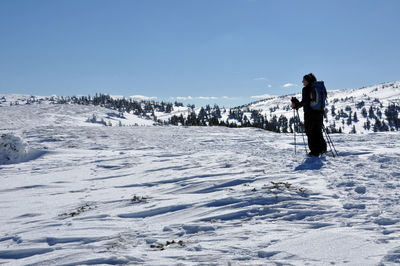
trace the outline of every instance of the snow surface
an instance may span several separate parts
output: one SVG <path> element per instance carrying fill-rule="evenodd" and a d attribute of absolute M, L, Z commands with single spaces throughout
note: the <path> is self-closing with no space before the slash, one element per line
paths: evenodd
<path fill-rule="evenodd" d="M 30 148 L 26 142 L 22 140 L 19 136 L 15 136 L 6 134 L 0 135 L 0 164 L 11 164 L 18 163 L 35 159 L 39 157 L 46 152 L 36 150 Z"/>
<path fill-rule="evenodd" d="M 400 134 L 396 132 L 357 135 L 337 134 L 331 136 L 339 153 L 340 157 L 305 158 L 302 147 L 297 147 L 298 154 L 294 155 L 293 135 L 274 133 L 253 128 L 236 129 L 221 127 L 107 127 L 85 122 L 95 107 L 71 105 L 20 105 L 0 107 L 0 133 L 21 136 L 29 148 L 45 152 L 42 156 L 20 163 L 0 165 L 0 264 L 13 265 L 89 265 L 93 264 L 196 265 L 333 265 L 394 265 L 400 262 Z M 97 107 L 98 116 L 106 116 L 111 110 Z"/>
<path fill-rule="evenodd" d="M 152 126 L 154 121 L 126 112 L 121 116 L 118 111 L 113 110 L 98 106 L 88 105 L 64 104 L 54 104 L 51 99 L 58 96 L 38 96 L 11 94 L 0 94 L 0 110 L 4 113 L 2 116 L 3 121 L 9 126 L 8 130 L 21 129 L 26 122 L 33 119 L 37 123 L 44 123 L 54 125 L 60 124 L 71 125 L 86 125 L 91 124 L 94 126 L 100 126 L 102 119 L 107 125 L 116 126 L 120 125 L 125 126 Z M 30 98 L 37 101 L 33 103 L 29 103 Z M 92 119 L 95 115 L 96 121 L 87 121 Z M 16 118 L 14 111 L 20 113 Z M 32 126 L 28 124 L 25 126 Z"/>

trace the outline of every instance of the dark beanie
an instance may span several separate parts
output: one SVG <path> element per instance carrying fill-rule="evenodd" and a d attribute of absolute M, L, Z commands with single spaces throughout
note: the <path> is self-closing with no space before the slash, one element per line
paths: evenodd
<path fill-rule="evenodd" d="M 309 83 L 312 83 L 316 81 L 316 79 L 314 75 L 314 74 L 311 73 L 306 75 L 302 78 L 305 80 Z"/>

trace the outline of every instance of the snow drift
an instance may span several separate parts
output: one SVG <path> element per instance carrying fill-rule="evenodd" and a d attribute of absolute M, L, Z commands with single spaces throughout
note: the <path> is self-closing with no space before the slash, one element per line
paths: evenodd
<path fill-rule="evenodd" d="M 29 146 L 21 137 L 8 134 L 3 134 L 0 138 L 0 164 L 12 164 L 16 163 L 25 162 L 40 157 L 44 152 L 34 149 L 30 148 Z"/>

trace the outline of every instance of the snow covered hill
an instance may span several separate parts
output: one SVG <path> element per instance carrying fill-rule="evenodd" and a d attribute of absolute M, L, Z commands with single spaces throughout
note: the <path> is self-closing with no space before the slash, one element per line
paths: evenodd
<path fill-rule="evenodd" d="M 193 105 L 184 106 L 180 103 L 170 103 L 147 101 L 138 102 L 126 99 L 113 100 L 110 95 L 99 95 L 96 99 L 88 97 L 44 97 L 20 95 L 0 95 L 0 107 L 12 105 L 32 105 L 43 104 L 49 106 L 55 111 L 76 104 L 88 107 L 82 111 L 80 107 L 71 113 L 75 120 L 83 121 L 76 116 L 77 111 L 86 116 L 84 121 L 96 124 L 127 126 L 138 125 L 164 125 L 209 126 L 255 127 L 277 132 L 293 132 L 295 120 L 293 112 L 290 106 L 290 99 L 294 96 L 301 98 L 301 94 L 270 97 L 270 98 L 234 108 L 220 107 L 216 105 L 197 108 Z M 359 89 L 333 90 L 328 90 L 328 105 L 326 109 L 326 118 L 324 124 L 331 133 L 361 133 L 391 131 L 398 131 L 400 127 L 400 82 L 391 82 Z M 111 111 L 107 112 L 103 107 L 107 107 Z M 300 110 L 300 119 L 302 119 L 302 110 Z M 54 107 L 61 104 L 65 106 Z"/>
<path fill-rule="evenodd" d="M 388 131 L 398 131 L 400 128 L 400 81 L 392 82 L 356 89 L 334 90 L 328 90 L 328 104 L 326 108 L 326 118 L 324 123 L 330 132 L 357 133 L 362 133 Z M 301 99 L 301 88 L 298 94 L 272 97 L 249 104 L 233 108 L 224 108 L 216 106 L 210 106 L 193 109 L 189 107 L 181 107 L 170 113 L 155 112 L 159 120 L 166 121 L 171 124 L 180 125 L 184 124 L 193 125 L 212 125 L 258 127 L 277 132 L 291 132 L 294 127 L 293 112 L 290 106 L 290 99 L 294 96 Z M 302 110 L 300 110 L 300 119 L 303 119 Z"/>
<path fill-rule="evenodd" d="M 85 121 L 94 114 L 115 123 L 125 119 L 117 116 L 119 112 L 97 106 L 69 104 L 43 104 L 3 105 L 0 109 L 0 133 L 9 136 L 3 140 L 14 145 L 10 152 L 33 150 L 42 152 L 40 156 L 26 158 L 0 165 L 0 265 L 123 265 L 128 264 L 151 265 L 393 265 L 400 263 L 400 133 L 396 132 L 331 135 L 341 156 L 306 159 L 303 154 L 294 155 L 293 135 L 279 134 L 255 128 L 145 126 L 105 126 Z M 132 115 L 131 121 L 152 121 Z M 1 145 L 0 156 L 5 151 Z"/>
<path fill-rule="evenodd" d="M 68 103 L 55 103 L 63 97 L 51 96 L 37 96 L 9 94 L 0 94 L 0 110 L 2 113 L 2 121 L 9 126 L 8 130 L 18 129 L 20 131 L 24 126 L 28 127 L 32 125 L 27 121 L 35 121 L 35 123 L 50 125 L 56 125 L 60 124 L 73 126 L 76 125 L 86 125 L 90 124 L 94 125 L 121 126 L 151 126 L 155 123 L 153 120 L 126 112 L 122 113 L 112 109 L 91 105 L 79 105 Z"/>
<path fill-rule="evenodd" d="M 340 128 L 342 132 L 349 133 L 355 129 L 355 133 L 365 133 L 374 131 L 374 126 L 376 122 L 376 118 L 381 122 L 385 122 L 389 131 L 396 128 L 393 125 L 391 126 L 384 111 L 389 106 L 395 104 L 398 108 L 400 105 L 400 81 L 396 81 L 357 89 L 333 90 L 328 90 L 327 120 L 325 118 L 325 125 L 328 127 Z M 294 96 L 301 100 L 301 89 L 299 94 L 274 97 L 244 106 L 240 108 L 245 111 L 250 110 L 257 110 L 270 120 L 275 114 L 278 118 L 283 114 L 287 119 L 293 117 L 293 112 L 290 107 L 290 99 Z M 246 115 L 250 118 L 250 112 Z M 372 113 L 369 111 L 372 107 Z"/>

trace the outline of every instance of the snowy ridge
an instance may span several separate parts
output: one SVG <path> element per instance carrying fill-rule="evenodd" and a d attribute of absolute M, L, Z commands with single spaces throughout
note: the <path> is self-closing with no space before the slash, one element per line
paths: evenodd
<path fill-rule="evenodd" d="M 400 81 L 395 82 L 390 82 L 358 89 L 328 90 L 327 118 L 324 123 L 328 127 L 333 126 L 337 128 L 341 127 L 343 133 L 350 133 L 354 126 L 357 133 L 364 133 L 373 132 L 373 126 L 369 130 L 364 128 L 364 124 L 369 120 L 374 124 L 374 117 L 364 117 L 362 114 L 362 108 L 366 108 L 367 112 L 372 105 L 375 113 L 379 111 L 384 112 L 385 108 L 392 104 L 400 105 Z M 245 110 L 257 110 L 270 119 L 275 115 L 279 118 L 282 115 L 286 116 L 288 119 L 292 117 L 293 113 L 290 107 L 290 101 L 291 97 L 296 97 L 301 100 L 301 93 L 293 95 L 280 96 L 263 100 L 243 106 L 241 109 Z M 347 117 L 350 116 L 350 108 L 352 117 L 357 112 L 358 121 L 353 121 L 348 124 Z M 345 114 L 343 118 L 338 114 L 341 109 Z M 357 104 L 364 102 L 363 106 L 357 109 Z M 387 122 L 383 113 L 380 119 Z M 332 106 L 334 106 L 336 114 L 332 114 Z M 299 113 L 302 113 L 301 108 Z M 248 117 L 251 114 L 247 113 Z"/>
<path fill-rule="evenodd" d="M 36 123 L 50 125 L 65 124 L 72 125 L 88 125 L 97 126 L 101 125 L 116 126 L 153 126 L 155 121 L 126 112 L 122 114 L 115 110 L 98 106 L 88 105 L 79 105 L 67 103 L 55 103 L 61 97 L 53 96 L 37 96 L 12 94 L 0 95 L 0 111 L 3 112 L 3 121 L 11 127 L 7 130 L 22 129 L 24 125 L 29 126 L 33 125 L 27 121 L 36 121 Z"/>
<path fill-rule="evenodd" d="M 235 108 L 226 108 L 215 105 L 197 108 L 192 105 L 184 106 L 180 103 L 171 103 L 147 101 L 137 102 L 131 107 L 132 103 L 125 99 L 125 103 L 112 103 L 105 101 L 102 105 L 87 98 L 83 100 L 59 97 L 44 97 L 20 95 L 0 95 L 0 106 L 40 104 L 54 105 L 54 103 L 68 105 L 76 103 L 87 106 L 85 121 L 97 124 L 126 126 L 137 125 L 165 125 L 206 126 L 255 127 L 277 132 L 292 132 L 295 127 L 293 113 L 290 106 L 290 99 L 294 96 L 301 98 L 301 94 L 272 97 Z M 357 133 L 363 133 L 389 131 L 400 131 L 400 82 L 391 82 L 357 89 L 335 90 L 328 90 L 328 104 L 326 108 L 326 118 L 324 123 L 330 132 Z M 113 111 L 107 113 L 98 106 L 106 106 Z M 103 100 L 108 97 L 115 99 L 123 99 L 125 98 L 108 96 L 96 99 Z M 88 113 L 91 108 L 92 114 Z"/>
<path fill-rule="evenodd" d="M 363 133 L 387 131 L 398 131 L 400 128 L 400 81 L 379 84 L 358 89 L 328 90 L 328 104 L 326 108 L 326 118 L 324 123 L 330 132 L 356 133 Z M 175 109 L 170 113 L 156 112 L 156 117 L 162 121 L 177 125 L 181 125 L 188 122 L 185 119 L 189 117 L 194 113 L 198 116 L 199 120 L 198 125 L 210 125 L 213 119 L 216 118 L 220 125 L 235 127 L 238 126 L 251 126 L 258 127 L 278 132 L 290 132 L 295 128 L 292 120 L 293 114 L 290 105 L 290 99 L 295 96 L 301 100 L 301 93 L 297 94 L 271 97 L 241 106 L 233 108 L 211 107 L 210 106 L 193 109 L 189 107 L 182 107 Z M 300 120 L 303 117 L 301 109 L 300 111 Z M 268 122 L 269 126 L 264 123 Z M 216 124 L 215 120 L 212 124 Z"/>

